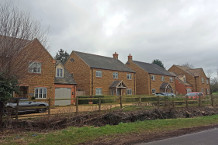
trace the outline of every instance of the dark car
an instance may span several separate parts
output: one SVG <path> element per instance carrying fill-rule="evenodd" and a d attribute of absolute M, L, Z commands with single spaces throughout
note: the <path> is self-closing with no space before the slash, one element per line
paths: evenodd
<path fill-rule="evenodd" d="M 15 112 L 15 110 L 17 106 L 17 100 L 19 99 L 19 109 L 18 111 L 19 113 L 24 112 L 37 112 L 41 113 L 46 111 L 48 107 L 48 103 L 42 102 L 38 102 L 32 101 L 25 99 L 24 99 L 14 98 L 12 99 L 7 103 L 5 107 L 6 107 L 6 112 L 10 111 Z"/>

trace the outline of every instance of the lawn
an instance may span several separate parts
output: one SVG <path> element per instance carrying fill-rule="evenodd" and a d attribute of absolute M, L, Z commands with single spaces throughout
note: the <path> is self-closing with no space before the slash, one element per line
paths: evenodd
<path fill-rule="evenodd" d="M 214 124 L 218 124 L 218 115 L 214 115 L 212 116 L 202 117 L 177 119 L 153 120 L 140 121 L 132 123 L 121 123 L 118 125 L 112 126 L 108 125 L 101 127 L 95 127 L 91 126 L 83 127 L 69 127 L 65 129 L 56 131 L 51 131 L 46 133 L 28 132 L 21 133 L 8 136 L 1 139 L 0 142 L 1 145 L 10 144 L 10 145 L 17 144 L 43 145 L 58 144 L 77 144 L 92 141 L 100 137 L 106 137 L 110 139 L 111 136 L 125 135 L 129 134 L 140 133 L 150 133 L 155 132 L 170 131 L 185 128 L 189 128 L 193 127 L 210 125 Z"/>

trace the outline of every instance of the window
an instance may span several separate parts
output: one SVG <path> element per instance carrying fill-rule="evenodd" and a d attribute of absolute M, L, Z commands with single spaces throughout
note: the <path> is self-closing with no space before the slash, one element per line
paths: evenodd
<path fill-rule="evenodd" d="M 30 64 L 29 62 L 29 66 L 28 69 L 29 67 L 29 72 L 32 73 L 41 73 L 41 63 L 37 62 L 31 62 Z"/>
<path fill-rule="evenodd" d="M 208 78 L 206 81 L 207 84 L 209 84 Z"/>
<path fill-rule="evenodd" d="M 96 71 L 96 77 L 102 77 L 102 71 Z"/>
<path fill-rule="evenodd" d="M 127 89 L 127 95 L 132 95 L 132 89 Z"/>
<path fill-rule="evenodd" d="M 161 79 L 161 81 L 164 81 L 164 76 L 162 76 Z"/>
<path fill-rule="evenodd" d="M 210 90 L 208 88 L 207 90 L 207 94 L 210 94 Z"/>
<path fill-rule="evenodd" d="M 57 68 L 57 72 L 56 77 L 63 77 L 64 76 L 63 73 L 63 69 L 61 68 Z"/>
<path fill-rule="evenodd" d="M 156 90 L 154 89 L 152 89 L 152 94 L 155 94 L 156 92 Z"/>
<path fill-rule="evenodd" d="M 186 77 L 184 77 L 184 83 L 186 83 Z"/>
<path fill-rule="evenodd" d="M 118 72 L 113 72 L 113 77 L 114 79 L 118 79 Z"/>
<path fill-rule="evenodd" d="M 102 95 L 102 88 L 96 88 L 96 95 Z"/>
<path fill-rule="evenodd" d="M 201 92 L 204 93 L 204 88 L 203 89 L 202 87 Z"/>
<path fill-rule="evenodd" d="M 170 77 L 170 82 L 173 82 L 173 77 Z"/>
<path fill-rule="evenodd" d="M 204 78 L 202 76 L 201 80 L 203 84 L 204 82 Z"/>
<path fill-rule="evenodd" d="M 151 78 L 151 80 L 155 81 L 155 75 L 152 75 Z"/>
<path fill-rule="evenodd" d="M 43 99 L 47 97 L 47 88 L 42 88 L 44 87 L 40 88 L 35 88 L 34 95 L 34 97 L 39 99 Z"/>
<path fill-rule="evenodd" d="M 187 90 L 187 94 L 188 93 L 193 91 L 189 88 L 185 89 Z"/>
<path fill-rule="evenodd" d="M 132 74 L 127 74 L 127 79 L 130 80 L 132 79 Z"/>

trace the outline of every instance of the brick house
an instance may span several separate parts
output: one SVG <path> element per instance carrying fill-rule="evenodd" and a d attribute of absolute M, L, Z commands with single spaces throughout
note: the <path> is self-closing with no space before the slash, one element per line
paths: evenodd
<path fill-rule="evenodd" d="M 174 73 L 178 76 L 184 76 L 187 83 L 191 85 L 192 89 L 191 91 L 194 92 L 203 92 L 205 94 L 210 94 L 210 82 L 209 78 L 205 75 L 204 70 L 201 68 L 197 68 L 193 69 L 185 66 L 173 65 L 169 70 L 169 71 Z M 186 90 L 186 94 L 188 92 L 190 92 L 190 90 Z M 178 86 L 177 88 L 179 88 Z M 179 93 L 179 90 L 178 91 Z"/>
<path fill-rule="evenodd" d="M 155 64 L 153 64 L 137 61 L 132 60 L 132 56 L 130 54 L 128 57 L 128 60 L 126 64 L 127 66 L 136 72 L 136 85 L 137 95 L 145 95 L 143 94 L 149 95 L 153 94 L 157 92 L 175 92 L 175 76 L 163 68 Z"/>
<path fill-rule="evenodd" d="M 39 43 L 38 39 L 35 39 L 30 41 L 26 40 L 27 43 L 24 46 L 19 52 L 14 59 L 12 63 L 12 70 L 18 71 L 17 72 L 17 73 L 20 89 L 20 93 L 18 97 L 26 98 L 30 98 L 35 97 L 35 99 L 39 99 L 54 98 L 54 89 L 55 65 L 55 61 L 53 58 L 40 42 Z M 21 68 L 21 70 L 17 69 Z"/>
<path fill-rule="evenodd" d="M 186 79 L 185 75 L 178 75 L 177 77 L 175 73 L 171 72 L 172 73 L 176 76 L 175 80 L 175 82 L 176 94 L 180 95 L 184 95 L 189 92 L 192 92 L 193 88 L 192 85 L 187 82 Z"/>
<path fill-rule="evenodd" d="M 66 70 L 64 66 L 61 62 L 57 60 L 56 63 L 56 71 L 54 83 L 55 83 L 55 105 L 62 106 L 73 104 L 75 102 L 76 90 L 76 83 L 73 78 L 71 74 Z M 59 99 L 68 99 L 66 100 L 57 100 Z"/>
<path fill-rule="evenodd" d="M 97 55 L 80 52 L 76 51 L 72 51 L 69 58 L 65 64 L 65 68 L 71 73 L 73 73 L 74 78 L 77 83 L 77 90 L 79 91 L 83 91 L 85 96 L 86 95 L 92 95 L 90 96 L 97 95 L 134 95 L 136 92 L 136 87 L 135 72 L 126 66 L 119 60 L 118 59 L 118 55 L 117 53 L 113 54 L 113 58 Z"/>

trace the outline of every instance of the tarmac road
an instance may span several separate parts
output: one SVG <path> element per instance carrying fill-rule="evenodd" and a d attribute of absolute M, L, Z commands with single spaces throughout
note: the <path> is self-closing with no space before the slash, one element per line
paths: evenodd
<path fill-rule="evenodd" d="M 218 145 L 218 128 L 214 128 L 214 129 L 207 130 L 195 133 L 183 135 L 181 136 L 170 138 L 158 141 L 153 141 L 153 142 L 137 144 L 138 145 Z"/>

